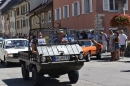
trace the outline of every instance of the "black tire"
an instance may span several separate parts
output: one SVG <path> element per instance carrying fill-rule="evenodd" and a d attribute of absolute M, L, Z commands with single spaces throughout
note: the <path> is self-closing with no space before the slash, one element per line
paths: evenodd
<path fill-rule="evenodd" d="M 90 51 L 89 51 L 86 57 L 86 62 L 92 61 L 91 60 L 91 55 Z"/>
<path fill-rule="evenodd" d="M 41 84 L 42 75 L 39 73 L 37 71 L 36 67 L 33 67 L 32 72 L 32 77 L 33 85 L 36 86 L 40 86 Z"/>
<path fill-rule="evenodd" d="M 22 75 L 24 80 L 29 80 L 29 72 L 26 68 L 25 64 L 22 64 L 21 67 Z"/>
<path fill-rule="evenodd" d="M 76 71 L 72 71 L 68 73 L 68 76 L 71 83 L 76 83 L 77 82 L 79 78 L 79 74 L 78 70 L 74 70 Z"/>
<path fill-rule="evenodd" d="M 101 59 L 101 51 L 99 51 L 97 55 L 96 54 L 97 59 Z"/>
<path fill-rule="evenodd" d="M 3 64 L 3 62 L 0 58 L 0 63 Z"/>

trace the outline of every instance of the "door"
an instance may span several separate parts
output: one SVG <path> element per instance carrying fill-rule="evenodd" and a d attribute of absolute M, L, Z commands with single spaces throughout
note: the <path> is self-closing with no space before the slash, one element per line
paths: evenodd
<path fill-rule="evenodd" d="M 92 42 L 91 43 L 91 54 L 94 55 L 97 53 L 96 50 L 96 44 Z"/>
<path fill-rule="evenodd" d="M 5 61 L 4 60 L 4 55 L 5 45 L 5 41 L 3 41 L 1 51 L 1 60 Z"/>

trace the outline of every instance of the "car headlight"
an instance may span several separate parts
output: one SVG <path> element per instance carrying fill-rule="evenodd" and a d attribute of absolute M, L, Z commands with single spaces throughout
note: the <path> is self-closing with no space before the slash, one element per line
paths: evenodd
<path fill-rule="evenodd" d="M 82 54 L 81 55 L 80 53 L 79 58 L 81 61 L 84 57 L 84 55 Z"/>
<path fill-rule="evenodd" d="M 8 57 L 13 57 L 13 54 L 8 54 Z"/>
<path fill-rule="evenodd" d="M 44 62 L 46 61 L 46 57 L 41 57 L 41 61 Z"/>

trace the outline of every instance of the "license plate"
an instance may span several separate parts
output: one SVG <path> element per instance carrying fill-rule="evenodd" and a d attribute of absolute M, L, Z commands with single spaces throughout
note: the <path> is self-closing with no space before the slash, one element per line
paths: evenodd
<path fill-rule="evenodd" d="M 69 60 L 69 56 L 57 56 L 56 61 L 62 61 Z"/>

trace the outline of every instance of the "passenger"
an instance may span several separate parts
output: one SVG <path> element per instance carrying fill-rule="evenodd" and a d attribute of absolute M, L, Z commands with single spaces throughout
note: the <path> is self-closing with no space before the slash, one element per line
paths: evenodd
<path fill-rule="evenodd" d="M 46 32 L 43 34 L 47 44 L 49 44 L 49 37 Z"/>
<path fill-rule="evenodd" d="M 82 31 L 83 37 L 83 39 L 88 39 L 88 36 L 85 31 Z"/>
<path fill-rule="evenodd" d="M 36 38 L 36 36 L 33 40 L 31 47 L 32 49 L 32 53 L 34 56 L 34 58 L 35 56 L 37 60 L 38 59 L 37 56 L 37 50 L 36 45 L 38 41 Z M 38 39 L 41 39 L 42 38 L 42 34 L 40 32 L 38 35 Z"/>
<path fill-rule="evenodd" d="M 83 33 L 80 33 L 79 39 L 83 39 Z"/>

